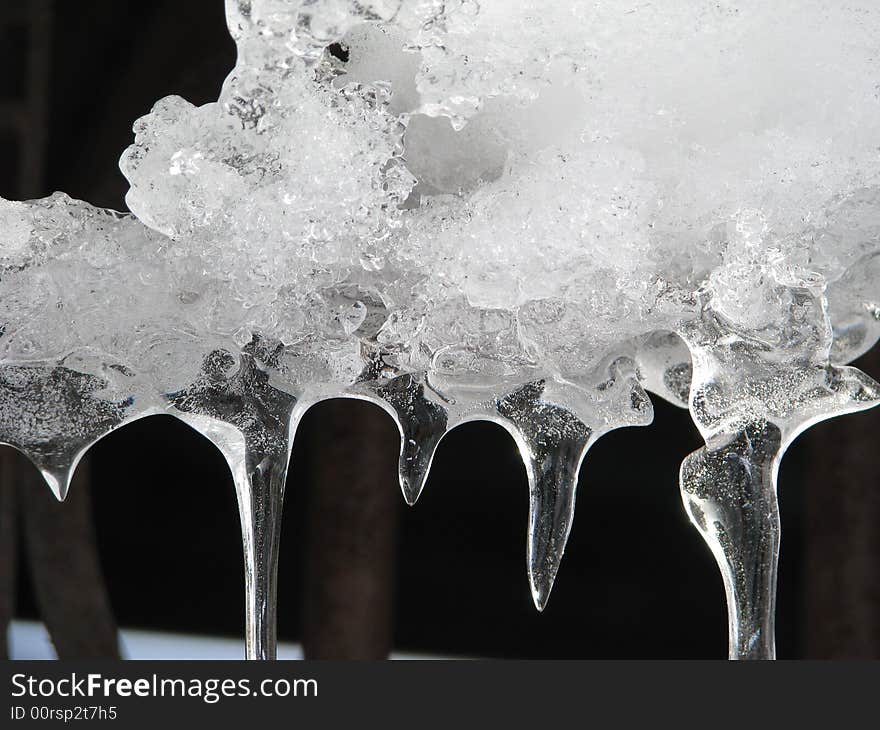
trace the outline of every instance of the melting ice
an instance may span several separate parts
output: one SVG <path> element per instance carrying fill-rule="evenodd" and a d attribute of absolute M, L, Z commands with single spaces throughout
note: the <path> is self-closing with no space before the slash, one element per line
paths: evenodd
<path fill-rule="evenodd" d="M 166 97 L 134 125 L 135 141 L 122 155 L 130 215 L 101 210 L 59 194 L 37 201 L 0 203 L 0 440 L 27 453 L 62 499 L 77 461 L 95 441 L 131 420 L 164 411 L 178 417 L 213 441 L 229 462 L 239 499 L 246 563 L 248 657 L 274 657 L 275 570 L 286 468 L 299 418 L 317 400 L 342 396 L 369 400 L 393 415 L 401 434 L 400 483 L 407 502 L 416 502 L 443 434 L 469 419 L 492 419 L 513 434 L 527 468 L 530 498 L 527 568 L 537 608 L 546 605 L 571 528 L 579 468 L 593 442 L 612 429 L 651 423 L 647 390 L 689 409 L 707 444 L 682 464 L 681 487 L 686 510 L 718 560 L 728 594 L 731 658 L 771 658 L 779 533 L 775 475 L 786 446 L 810 424 L 880 402 L 880 385 L 846 363 L 870 349 L 880 334 L 880 11 L 873 2 L 690 0 L 659 5 L 623 0 L 226 0 L 226 14 L 239 57 L 216 102 L 197 107 L 178 97 Z"/>

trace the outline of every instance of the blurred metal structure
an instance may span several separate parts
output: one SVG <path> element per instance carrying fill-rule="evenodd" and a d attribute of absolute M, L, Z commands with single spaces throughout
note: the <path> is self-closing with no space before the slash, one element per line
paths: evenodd
<path fill-rule="evenodd" d="M 356 401 L 335 400 L 318 405 L 319 437 L 313 449 L 309 494 L 308 535 L 305 575 L 302 640 L 305 657 L 309 659 L 341 659 L 374 660 L 387 658 L 392 650 L 396 543 L 399 514 L 402 502 L 397 481 L 399 435 L 390 418 L 374 405 Z"/>
<path fill-rule="evenodd" d="M 807 489 L 806 566 L 803 581 L 805 594 L 806 628 L 804 653 L 810 659 L 880 659 L 880 489 L 877 480 L 877 435 L 880 430 L 880 410 L 875 409 L 842 419 L 840 423 L 819 428 L 806 435 L 809 445 L 806 485 Z M 880 348 L 876 348 L 861 360 L 862 369 L 876 377 L 880 371 Z"/>
<path fill-rule="evenodd" d="M 22 198 L 37 195 L 42 191 L 45 166 L 51 49 L 52 15 L 52 4 L 50 0 L 5 0 L 0 6 L 0 37 L 8 48 L 23 52 L 24 63 L 18 75 L 14 66 L 4 68 L 7 89 L 0 91 L 0 128 L 6 140 L 15 140 L 18 153 L 16 191 Z"/>

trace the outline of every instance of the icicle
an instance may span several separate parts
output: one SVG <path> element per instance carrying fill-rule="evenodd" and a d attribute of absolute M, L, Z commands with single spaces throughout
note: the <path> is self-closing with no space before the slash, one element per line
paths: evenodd
<path fill-rule="evenodd" d="M 533 600 L 539 611 L 544 610 L 556 577 L 572 524 L 579 468 L 586 453 L 593 433 L 592 429 L 564 408 L 541 401 L 546 383 L 542 381 L 527 385 L 497 402 L 497 412 L 511 423 L 528 475 L 530 497 L 527 566 Z"/>
<path fill-rule="evenodd" d="M 776 491 L 776 479 L 782 443 L 780 430 L 771 424 L 749 426 L 727 443 L 701 449 L 687 457 L 680 468 L 681 489 L 687 513 L 710 547 L 721 570 L 728 602 L 730 659 L 775 659 L 774 632 L 775 592 L 780 533 L 780 525 Z"/>
<path fill-rule="evenodd" d="M 620 357 L 597 371 L 603 375 L 589 391 L 568 383 L 554 380 L 533 382 L 496 401 L 495 408 L 517 441 L 528 475 L 530 491 L 530 507 L 527 549 L 527 566 L 532 596 L 538 611 L 543 610 L 549 599 L 572 526 L 579 470 L 588 450 L 600 436 L 616 428 L 632 425 L 646 425 L 652 421 L 653 413 L 649 400 L 635 378 L 634 368 L 629 360 Z"/>
<path fill-rule="evenodd" d="M 714 554 L 722 574 L 727 597 L 730 659 L 775 659 L 774 618 L 780 523 L 777 501 L 777 477 L 780 461 L 792 441 L 811 425 L 838 415 L 864 410 L 880 403 L 880 385 L 857 369 L 801 359 L 787 359 L 783 345 L 777 350 L 738 334 L 709 309 L 700 321 L 689 324 L 682 333 L 693 354 L 693 381 L 690 399 L 690 411 L 707 445 L 686 458 L 680 471 L 680 485 L 686 511 Z M 811 310 L 804 305 L 800 311 L 814 311 L 816 323 L 802 317 L 796 321 L 802 332 L 821 333 L 822 306 L 820 302 Z M 803 302 L 810 302 L 810 294 L 799 293 Z M 820 352 L 823 338 L 816 336 L 816 347 Z"/>
<path fill-rule="evenodd" d="M 41 466 L 35 463 L 48 487 L 58 501 L 64 501 L 67 497 L 74 473 L 77 465 L 81 457 L 78 457 L 73 464 L 66 468 L 54 469 Z"/>
<path fill-rule="evenodd" d="M 406 501 L 411 506 L 415 504 L 424 488 L 437 447 L 447 431 L 449 419 L 446 408 L 426 396 L 425 387 L 422 378 L 406 374 L 379 385 L 374 389 L 383 407 L 392 414 L 400 432 L 401 444 L 399 463 L 399 478 L 401 490 Z"/>
<path fill-rule="evenodd" d="M 239 507 L 245 564 L 246 614 L 246 656 L 250 659 L 274 659 L 276 655 L 276 601 L 277 567 L 284 488 L 292 441 L 294 414 L 298 402 L 295 397 L 271 386 L 268 375 L 257 367 L 253 357 L 245 354 L 240 357 L 238 369 L 231 373 L 236 361 L 229 352 L 216 351 L 207 358 L 199 379 L 187 390 L 168 396 L 178 417 L 213 442 L 225 457 L 233 475 Z"/>
<path fill-rule="evenodd" d="M 99 397 L 109 384 L 106 380 L 61 366 L 47 365 L 8 365 L 0 367 L 0 442 L 21 451 L 40 471 L 53 494 L 60 501 L 66 498 L 75 468 L 88 449 L 107 434 L 126 423 L 149 414 L 151 409 L 136 410 L 134 399 L 130 397 L 115 401 Z"/>

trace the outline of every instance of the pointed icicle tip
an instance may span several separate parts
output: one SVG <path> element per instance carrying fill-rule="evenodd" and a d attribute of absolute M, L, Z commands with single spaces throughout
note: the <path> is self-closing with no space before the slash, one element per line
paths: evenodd
<path fill-rule="evenodd" d="M 428 478 L 435 453 L 444 432 L 430 433 L 419 442 L 404 435 L 402 450 L 399 462 L 399 478 L 402 494 L 408 506 L 414 506 L 420 497 Z"/>
<path fill-rule="evenodd" d="M 593 429 L 564 407 L 543 401 L 544 383 L 532 383 L 497 401 L 496 408 L 516 440 L 529 480 L 529 524 L 527 565 L 533 600 L 537 609 L 543 611 L 550 597 L 574 517 L 574 504 L 579 470 L 593 437 Z"/>
<path fill-rule="evenodd" d="M 41 473 L 50 490 L 59 502 L 63 502 L 67 497 L 72 479 L 73 474 L 73 470 L 59 470 L 57 471 L 40 468 Z"/>
<path fill-rule="evenodd" d="M 406 504 L 411 507 L 416 504 L 420 496 L 424 486 L 424 480 L 420 483 L 416 482 L 405 476 L 401 475 L 400 480 L 401 490 Z"/>
<path fill-rule="evenodd" d="M 391 412 L 398 427 L 401 439 L 399 462 L 399 481 L 404 498 L 408 505 L 413 506 L 419 498 L 427 480 L 436 449 L 449 427 L 448 416 L 446 409 L 426 398 L 423 384 L 411 376 L 404 376 L 381 388 L 378 393 Z"/>
<path fill-rule="evenodd" d="M 530 527 L 528 573 L 532 597 L 537 610 L 543 611 L 549 600 L 561 562 L 572 524 L 574 512 L 574 494 L 577 483 L 573 481 L 561 488 L 557 502 L 551 505 L 544 502 L 532 508 L 532 518 Z"/>
<path fill-rule="evenodd" d="M 538 612 L 543 612 L 549 600 L 555 579 L 556 572 L 558 571 L 558 564 L 552 574 L 545 581 L 530 574 L 531 591 L 534 604 Z"/>
<path fill-rule="evenodd" d="M 593 436 L 593 430 L 570 411 L 561 406 L 540 401 L 542 386 L 528 386 L 497 402 L 498 413 L 507 421 L 518 445 L 529 478 L 530 498 L 527 568 L 534 603 L 540 612 L 545 608 L 552 590 L 573 522 L 578 473 Z"/>

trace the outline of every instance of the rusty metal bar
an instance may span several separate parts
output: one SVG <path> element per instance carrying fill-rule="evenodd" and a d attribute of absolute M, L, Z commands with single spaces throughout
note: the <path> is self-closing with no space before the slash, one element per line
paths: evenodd
<path fill-rule="evenodd" d="M 319 405 L 320 435 L 313 451 L 312 485 L 310 495 L 303 634 L 304 653 L 308 659 L 384 659 L 389 655 L 392 643 L 396 535 L 401 498 L 397 484 L 397 457 L 399 449 L 399 436 L 390 418 L 376 407 L 365 403 L 337 400 Z"/>
<path fill-rule="evenodd" d="M 31 466 L 20 471 L 20 499 L 24 508 L 26 544 L 31 576 L 40 612 L 60 659 L 119 658 L 117 630 L 102 574 L 94 533 L 91 503 L 89 492 L 90 472 L 88 459 L 80 463 L 74 477 L 69 496 L 64 503 L 59 503 L 51 494 L 36 469 Z"/>

